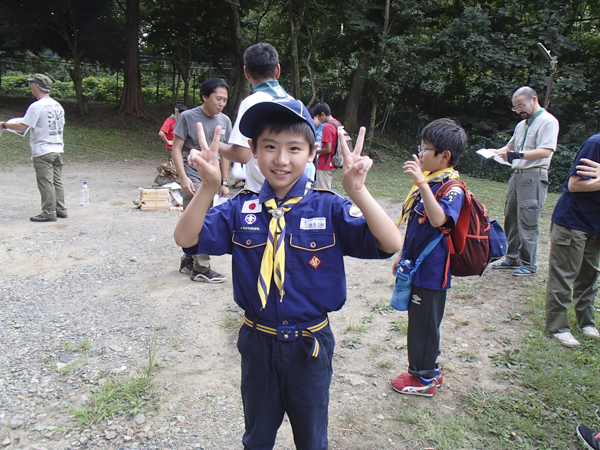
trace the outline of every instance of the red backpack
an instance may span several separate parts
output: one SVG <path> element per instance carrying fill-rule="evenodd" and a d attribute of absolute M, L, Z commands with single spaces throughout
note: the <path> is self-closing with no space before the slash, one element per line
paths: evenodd
<path fill-rule="evenodd" d="M 452 179 L 443 184 L 438 190 L 435 195 L 437 201 L 444 197 L 449 190 L 456 186 L 460 187 L 465 193 L 464 202 L 456 224 L 453 228 L 440 227 L 445 237 L 449 250 L 449 255 L 446 268 L 450 265 L 451 274 L 455 276 L 465 276 L 482 275 L 490 260 L 499 258 L 494 254 L 490 255 L 490 233 L 491 225 L 485 205 L 475 198 L 471 192 L 467 190 L 465 182 Z M 506 241 L 504 236 L 503 252 L 506 252 Z M 448 281 L 445 275 L 442 288 Z M 494 242 L 498 239 L 495 232 L 493 236 Z M 495 223 L 495 230 L 500 226 Z"/>

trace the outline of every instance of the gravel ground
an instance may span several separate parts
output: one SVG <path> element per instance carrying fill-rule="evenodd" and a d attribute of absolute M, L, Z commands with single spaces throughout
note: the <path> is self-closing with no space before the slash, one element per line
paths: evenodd
<path fill-rule="evenodd" d="M 180 213 L 131 210 L 138 188 L 151 186 L 157 163 L 126 163 L 107 165 L 69 164 L 63 169 L 70 217 L 51 223 L 31 223 L 27 217 L 38 214 L 39 198 L 32 166 L 18 166 L 1 174 L 5 195 L 0 211 L 0 297 L 2 302 L 0 328 L 0 449 L 241 449 L 243 418 L 239 388 L 239 357 L 235 344 L 241 316 L 232 299 L 230 256 L 214 257 L 213 268 L 229 276 L 224 284 L 194 283 L 178 272 L 180 253 L 171 236 Z M 459 282 L 443 326 L 446 376 L 444 388 L 432 399 L 399 396 L 392 391 L 389 381 L 406 368 L 405 336 L 392 325 L 406 314 L 384 310 L 392 289 L 391 261 L 347 260 L 348 304 L 342 311 L 330 315 L 337 341 L 330 409 L 330 449 L 416 448 L 407 437 L 413 427 L 393 419 L 398 408 L 445 407 L 444 412 L 452 415 L 466 379 L 493 389 L 503 382 L 494 377 L 487 356 L 506 347 L 504 336 L 516 337 L 521 331 L 502 320 L 507 314 L 520 312 L 521 306 L 516 300 L 524 292 L 521 283 L 494 302 L 485 302 L 486 283 L 499 291 L 516 282 L 508 277 L 488 275 Z M 119 415 L 91 426 L 79 426 L 72 418 L 71 409 L 89 405 L 91 391 L 113 377 L 121 378 L 148 369 L 148 351 L 153 339 L 160 345 L 155 371 L 158 402 L 155 409 Z M 293 449 L 292 430 L 286 420 L 278 435 L 277 449 Z M 92 203 L 88 209 L 78 206 L 79 188 L 84 179 L 90 184 Z M 389 200 L 381 200 L 392 217 L 396 218 L 401 205 Z M 473 364 L 463 364 L 458 356 L 468 350 L 473 353 Z M 473 349 L 472 342 L 484 334 L 481 345 Z M 481 331 L 492 322 L 497 331 Z"/>

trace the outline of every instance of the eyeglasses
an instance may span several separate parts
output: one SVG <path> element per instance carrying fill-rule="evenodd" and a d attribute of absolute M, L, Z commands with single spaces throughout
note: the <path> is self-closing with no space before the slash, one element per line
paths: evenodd
<path fill-rule="evenodd" d="M 431 151 L 437 151 L 437 149 L 435 148 L 429 148 L 424 146 L 418 145 L 417 148 L 419 154 L 420 154 L 428 150 Z"/>
<path fill-rule="evenodd" d="M 515 106 L 511 107 L 512 111 L 522 110 L 527 104 L 527 103 L 532 100 L 530 99 L 528 102 L 519 104 Z"/>

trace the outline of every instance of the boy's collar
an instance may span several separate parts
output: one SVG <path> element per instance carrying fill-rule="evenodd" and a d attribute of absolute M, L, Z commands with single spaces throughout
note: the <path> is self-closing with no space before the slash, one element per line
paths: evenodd
<path fill-rule="evenodd" d="M 304 193 L 308 179 L 304 172 L 301 176 L 292 187 L 284 198 L 296 197 L 304 196 Z M 259 203 L 263 203 L 273 198 L 278 199 L 269 183 L 265 178 L 265 180 L 259 194 Z"/>
<path fill-rule="evenodd" d="M 286 93 L 277 80 L 268 80 L 257 84 L 253 88 L 253 93 L 260 92 L 264 92 L 270 95 L 275 98 L 284 98 L 288 97 L 287 93 Z"/>

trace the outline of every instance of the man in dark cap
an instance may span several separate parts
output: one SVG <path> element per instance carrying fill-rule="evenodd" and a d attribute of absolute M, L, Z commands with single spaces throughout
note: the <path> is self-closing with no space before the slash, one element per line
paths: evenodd
<path fill-rule="evenodd" d="M 61 105 L 49 96 L 52 83 L 50 78 L 43 74 L 36 74 L 29 80 L 32 94 L 38 99 L 29 106 L 24 117 L 8 122 L 0 122 L 1 128 L 19 131 L 24 131 L 31 127 L 30 138 L 30 145 L 38 186 L 41 196 L 42 210 L 41 214 L 29 218 L 34 222 L 48 222 L 55 221 L 59 218 L 67 218 L 67 211 L 64 200 L 64 193 L 62 181 L 62 154 L 64 150 L 63 136 L 64 118 L 64 111 Z"/>

